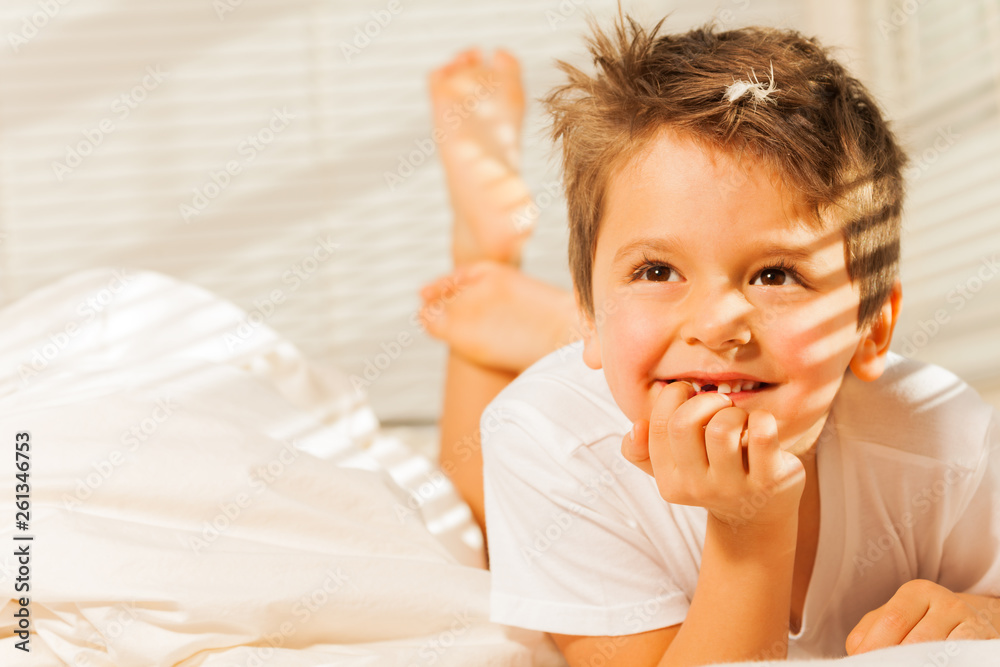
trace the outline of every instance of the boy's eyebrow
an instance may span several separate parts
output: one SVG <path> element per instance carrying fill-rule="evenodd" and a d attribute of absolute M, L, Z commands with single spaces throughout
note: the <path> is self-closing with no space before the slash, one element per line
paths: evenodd
<path fill-rule="evenodd" d="M 660 236 L 636 239 L 619 248 L 612 261 L 616 263 L 638 251 L 647 250 L 655 252 L 669 252 L 675 250 L 680 244 L 673 235 L 664 235 Z M 810 263 L 817 248 L 812 246 L 788 246 L 771 243 L 749 248 L 756 254 L 769 257 L 778 256 L 803 262 Z"/>
<path fill-rule="evenodd" d="M 768 256 L 781 256 L 796 260 L 807 262 L 811 260 L 817 248 L 810 246 L 786 246 L 774 244 L 767 244 L 753 249 L 760 254 Z"/>
<path fill-rule="evenodd" d="M 612 263 L 615 264 L 624 258 L 642 250 L 648 250 L 662 252 L 668 252 L 674 250 L 679 244 L 673 235 L 666 234 L 661 236 L 642 238 L 637 239 L 620 247 L 613 258 Z"/>

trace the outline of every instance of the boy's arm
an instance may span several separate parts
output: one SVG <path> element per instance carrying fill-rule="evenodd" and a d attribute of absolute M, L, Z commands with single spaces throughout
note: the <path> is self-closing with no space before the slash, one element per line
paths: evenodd
<path fill-rule="evenodd" d="M 554 635 L 554 639 L 571 666 L 588 665 L 600 654 L 608 665 L 695 665 L 748 660 L 783 659 L 787 653 L 788 623 L 797 529 L 797 516 L 782 524 L 762 528 L 745 526 L 736 531 L 710 515 L 698 583 L 688 614 L 682 624 L 654 631 L 621 637 L 583 637 Z"/>
<path fill-rule="evenodd" d="M 661 658 L 682 626 L 679 624 L 665 628 L 631 635 L 617 636 L 580 636 L 552 634 L 554 641 L 571 667 L 598 664 L 597 656 L 601 656 L 600 664 L 611 666 L 622 665 L 656 665 Z"/>
<path fill-rule="evenodd" d="M 702 506 L 708 509 L 706 535 L 696 589 L 685 619 L 672 638 L 664 635 L 634 636 L 628 646 L 650 665 L 692 665 L 786 656 L 791 593 L 798 528 L 798 508 L 806 476 L 801 461 L 781 448 L 773 415 L 760 410 L 749 414 L 735 406 L 726 395 L 696 395 L 690 384 L 679 382 L 664 387 L 656 398 L 649 422 L 636 421 L 632 433 L 623 439 L 622 451 L 626 459 L 655 478 L 662 499 L 677 504 Z M 597 642 L 560 638 L 576 664 L 588 664 L 596 655 Z M 743 518 L 740 502 L 755 494 L 767 499 L 751 517 Z M 742 455 L 741 433 L 748 432 L 746 459 Z M 638 664 L 635 659 L 616 661 L 612 664 Z"/>

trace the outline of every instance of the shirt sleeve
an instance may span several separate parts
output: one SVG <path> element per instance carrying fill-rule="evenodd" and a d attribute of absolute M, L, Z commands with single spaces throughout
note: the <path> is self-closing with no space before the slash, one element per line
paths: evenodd
<path fill-rule="evenodd" d="M 938 583 L 952 591 L 1000 597 L 1000 414 L 994 409 L 986 431 L 983 450 L 968 502 L 945 541 L 941 564 L 941 576 Z"/>
<path fill-rule="evenodd" d="M 637 480 L 631 474 L 645 475 L 618 456 L 622 466 L 609 465 L 589 447 L 578 447 L 569 454 L 568 434 L 529 407 L 509 404 L 502 406 L 503 419 L 483 430 L 484 486 L 490 565 L 492 573 L 491 620 L 509 625 L 569 635 L 612 636 L 634 634 L 681 623 L 690 603 L 684 591 L 669 578 L 662 558 L 628 510 L 618 489 Z M 605 445 L 620 449 L 620 435 L 609 436 Z"/>

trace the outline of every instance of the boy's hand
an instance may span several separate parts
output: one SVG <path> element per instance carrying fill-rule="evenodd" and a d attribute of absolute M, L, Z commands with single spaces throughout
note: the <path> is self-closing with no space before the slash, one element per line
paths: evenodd
<path fill-rule="evenodd" d="M 623 439 L 622 452 L 626 459 L 655 478 L 661 496 L 670 503 L 705 507 L 716 519 L 735 528 L 749 524 L 764 526 L 795 518 L 805 482 L 805 468 L 795 455 L 781 450 L 774 416 L 764 410 L 750 412 L 734 406 L 726 394 L 708 392 L 698 395 L 688 382 L 675 382 L 665 386 L 655 400 L 650 421 L 637 420 L 632 433 Z M 748 431 L 746 457 L 741 446 L 741 437 L 746 427 Z"/>
<path fill-rule="evenodd" d="M 975 609 L 950 590 L 931 581 L 918 579 L 904 583 L 886 604 L 866 614 L 850 633 L 845 644 L 847 654 L 852 655 L 890 646 L 953 639 L 1000 639 L 1000 633 L 986 620 L 980 617 Z"/>

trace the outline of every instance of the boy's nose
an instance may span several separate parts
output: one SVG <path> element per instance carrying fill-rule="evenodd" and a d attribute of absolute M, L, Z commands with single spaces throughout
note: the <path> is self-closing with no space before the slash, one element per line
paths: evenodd
<path fill-rule="evenodd" d="M 752 338 L 747 315 L 752 307 L 737 290 L 714 290 L 701 295 L 694 294 L 690 295 L 680 332 L 682 339 L 689 344 L 701 344 L 713 350 L 721 350 L 748 344 Z"/>

